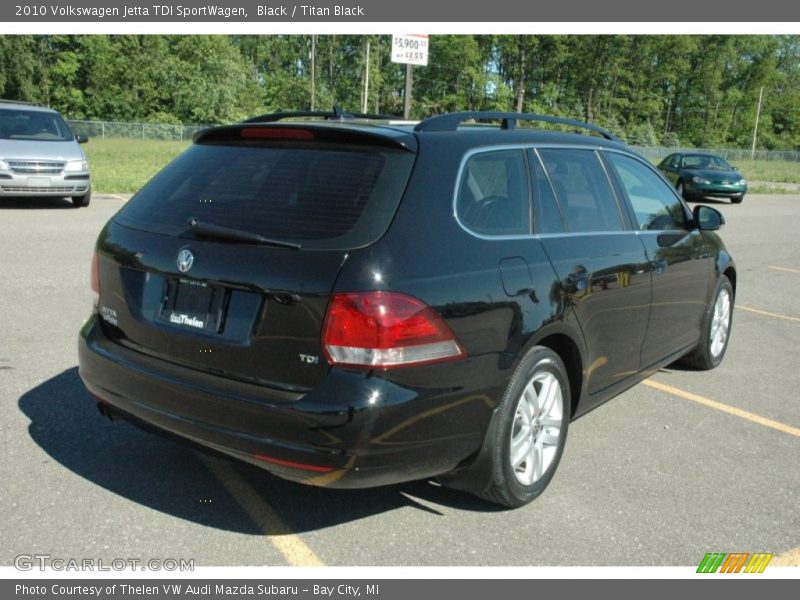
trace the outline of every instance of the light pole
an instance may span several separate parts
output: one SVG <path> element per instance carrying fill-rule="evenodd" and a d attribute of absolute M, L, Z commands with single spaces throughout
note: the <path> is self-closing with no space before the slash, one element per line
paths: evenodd
<path fill-rule="evenodd" d="M 753 136 L 751 152 L 751 160 L 755 160 L 755 153 L 759 120 L 761 111 L 763 92 L 763 85 L 760 90 L 755 121 Z"/>

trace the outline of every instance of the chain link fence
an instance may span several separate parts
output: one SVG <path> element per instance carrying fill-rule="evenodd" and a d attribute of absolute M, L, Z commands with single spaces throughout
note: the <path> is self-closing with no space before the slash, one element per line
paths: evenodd
<path fill-rule="evenodd" d="M 121 138 L 151 140 L 191 140 L 193 134 L 213 125 L 207 124 L 196 124 L 188 125 L 86 120 L 68 120 L 67 122 L 74 133 L 99 138 Z M 750 149 L 717 149 L 667 147 L 663 146 L 632 146 L 648 159 L 656 162 L 675 152 L 707 152 L 719 155 L 730 161 L 758 160 L 800 162 L 800 151 L 781 151 L 757 150 L 753 155 Z"/>
<path fill-rule="evenodd" d="M 750 149 L 719 149 L 666 147 L 660 146 L 633 146 L 636 150 L 651 161 L 659 161 L 672 153 L 681 152 L 702 152 L 711 153 L 722 157 L 729 161 L 746 161 L 752 159 L 766 161 L 779 161 L 800 162 L 800 151 L 779 151 L 757 150 L 753 154 Z"/>
<path fill-rule="evenodd" d="M 194 134 L 212 125 L 193 124 L 192 125 L 102 121 L 76 120 L 66 120 L 74 134 L 97 138 L 121 138 L 151 140 L 191 140 Z"/>

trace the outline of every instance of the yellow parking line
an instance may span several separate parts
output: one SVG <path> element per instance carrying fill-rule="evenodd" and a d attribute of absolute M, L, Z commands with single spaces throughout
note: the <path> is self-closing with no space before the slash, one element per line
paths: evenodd
<path fill-rule="evenodd" d="M 324 566 L 324 564 L 316 555 L 280 518 L 274 510 L 245 480 L 241 475 L 221 460 L 198 454 L 200 459 L 223 485 L 250 517 L 264 533 L 269 541 L 283 556 L 291 566 Z"/>
<path fill-rule="evenodd" d="M 770 312 L 752 308 L 738 304 L 736 304 L 735 309 L 743 310 L 749 312 L 762 315 L 791 321 L 800 322 L 800 318 Z"/>
<path fill-rule="evenodd" d="M 800 274 L 800 270 L 785 267 L 775 266 L 768 266 L 769 269 L 771 269 L 779 271 L 783 271 L 793 273 Z"/>
<path fill-rule="evenodd" d="M 658 382 L 651 379 L 646 379 L 642 383 L 647 386 L 665 392 L 684 399 L 693 401 L 703 405 L 750 421 L 798 437 L 800 437 L 800 428 L 794 427 L 723 403 Z"/>

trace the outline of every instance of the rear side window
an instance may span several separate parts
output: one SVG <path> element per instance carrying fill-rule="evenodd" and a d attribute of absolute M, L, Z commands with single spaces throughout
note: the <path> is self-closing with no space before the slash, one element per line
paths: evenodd
<path fill-rule="evenodd" d="M 297 242 L 312 248 L 353 248 L 372 242 L 385 232 L 397 208 L 412 167 L 414 155 L 406 151 L 364 146 L 297 145 L 267 146 L 249 143 L 230 145 L 196 144 L 176 159 L 147 184 L 117 215 L 117 222 L 130 227 L 175 235 L 186 231 L 189 220 L 195 218 L 202 222 L 259 234 L 265 237 Z"/>
<path fill-rule="evenodd" d="M 677 168 L 679 161 L 679 155 L 673 154 L 668 156 L 659 164 L 659 168 Z"/>
<path fill-rule="evenodd" d="M 476 233 L 486 235 L 524 235 L 530 233 L 530 208 L 526 161 L 523 150 L 502 150 L 485 152 L 473 155 L 466 162 L 460 179 L 456 205 L 457 214 L 460 221 L 465 227 Z"/>
<path fill-rule="evenodd" d="M 561 211 L 556 200 L 553 190 L 542 165 L 537 155 L 532 150 L 529 156 L 531 165 L 534 212 L 534 224 L 536 233 L 564 233 L 564 226 Z"/>
<path fill-rule="evenodd" d="M 595 152 L 590 150 L 554 149 L 541 149 L 539 152 L 546 169 L 563 212 L 568 231 L 585 232 L 620 231 L 624 228 L 619 207 L 605 172 Z"/>

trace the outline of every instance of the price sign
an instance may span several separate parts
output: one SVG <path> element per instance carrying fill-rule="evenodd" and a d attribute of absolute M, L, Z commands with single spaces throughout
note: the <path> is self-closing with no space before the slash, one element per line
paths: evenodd
<path fill-rule="evenodd" d="M 410 64 L 424 66 L 428 65 L 429 35 L 403 34 L 395 34 L 392 38 L 392 54 L 391 61 L 397 63 Z"/>

